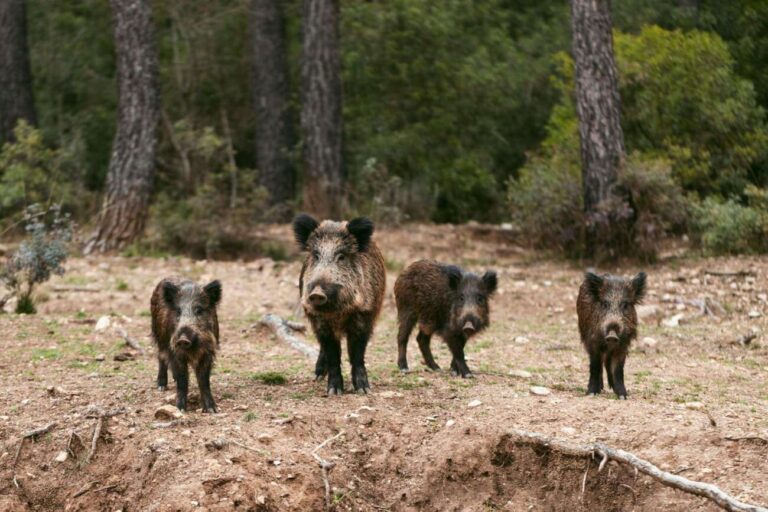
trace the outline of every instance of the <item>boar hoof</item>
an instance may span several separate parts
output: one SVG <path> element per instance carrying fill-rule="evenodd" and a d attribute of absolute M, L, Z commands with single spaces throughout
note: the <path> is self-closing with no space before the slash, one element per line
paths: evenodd
<path fill-rule="evenodd" d="M 600 394 L 596 392 L 589 392 L 588 391 L 587 396 L 592 397 L 596 397 Z"/>
<path fill-rule="evenodd" d="M 476 377 L 470 372 L 468 372 L 464 374 L 463 373 L 462 378 L 469 379 L 473 379 Z"/>
<path fill-rule="evenodd" d="M 427 365 L 427 367 L 428 371 L 437 372 L 439 372 L 441 368 L 440 367 L 439 365 L 435 364 L 433 365 Z"/>
<path fill-rule="evenodd" d="M 208 413 L 213 414 L 217 413 L 217 409 L 214 407 L 209 407 L 207 408 L 203 408 L 202 411 L 204 413 Z"/>
<path fill-rule="evenodd" d="M 327 395 L 330 396 L 339 395 L 340 397 L 343 393 L 342 389 L 331 386 L 330 386 L 327 391 Z"/>
<path fill-rule="evenodd" d="M 370 392 L 370 388 L 368 387 L 363 387 L 356 389 L 356 393 L 359 394 L 367 394 Z"/>
<path fill-rule="evenodd" d="M 163 385 L 158 385 L 157 388 L 157 390 L 162 392 L 167 391 L 167 386 Z"/>
<path fill-rule="evenodd" d="M 627 395 L 619 395 L 618 398 L 620 400 L 627 400 Z"/>
<path fill-rule="evenodd" d="M 410 371 L 407 367 L 405 368 L 400 368 L 399 370 L 402 375 L 405 375 L 411 372 Z"/>

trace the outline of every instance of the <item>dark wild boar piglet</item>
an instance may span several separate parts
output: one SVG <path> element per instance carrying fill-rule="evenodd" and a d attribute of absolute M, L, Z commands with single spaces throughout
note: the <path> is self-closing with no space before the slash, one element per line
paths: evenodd
<path fill-rule="evenodd" d="M 181 410 L 186 410 L 189 378 L 188 366 L 193 366 L 196 375 L 201 397 L 203 412 L 216 413 L 216 407 L 210 388 L 210 376 L 219 344 L 219 329 L 216 309 L 221 299 L 222 290 L 220 282 L 216 280 L 204 286 L 185 280 L 169 278 L 162 280 L 154 290 L 151 300 L 152 332 L 154 342 L 157 346 L 159 365 L 157 384 L 159 390 L 167 389 L 167 373 L 169 365 L 177 385 L 176 398 L 176 406 Z"/>
<path fill-rule="evenodd" d="M 608 384 L 620 399 L 627 399 L 627 393 L 624 382 L 624 366 L 631 341 L 637 337 L 637 317 L 635 307 L 643 298 L 646 288 L 646 274 L 642 271 L 630 280 L 606 274 L 602 276 L 587 272 L 579 291 L 577 302 L 577 311 L 581 340 L 590 359 L 590 375 L 587 392 L 590 395 L 597 395 L 603 390 L 603 366 L 607 374 Z"/>
<path fill-rule="evenodd" d="M 446 342 L 452 354 L 451 370 L 454 375 L 460 375 L 464 378 L 471 378 L 472 374 L 465 361 L 464 348 L 469 338 L 486 328 L 489 324 L 489 298 L 497 288 L 497 274 L 493 271 L 488 271 L 481 276 L 463 272 L 459 267 L 426 260 L 421 260 L 411 265 L 398 277 L 394 289 L 398 313 L 398 366 L 402 372 L 408 371 L 407 354 L 407 345 L 414 326 L 419 323 L 417 341 L 426 365 L 433 370 L 440 369 L 433 357 L 430 347 L 431 336 L 436 333 Z"/>
<path fill-rule="evenodd" d="M 331 395 L 343 393 L 343 380 L 341 372 L 341 338 L 346 336 L 348 354 L 351 365 L 351 376 L 354 389 L 359 393 L 367 393 L 370 389 L 365 366 L 365 351 L 381 308 L 385 291 L 385 269 L 382 255 L 372 238 L 374 226 L 370 220 L 362 218 L 339 222 L 327 220 L 320 223 L 308 215 L 302 214 L 293 219 L 293 227 L 296 239 L 301 249 L 308 253 L 302 267 L 299 284 L 301 303 L 320 345 L 320 352 L 316 365 L 315 373 L 317 381 L 328 374 L 327 393 Z"/>

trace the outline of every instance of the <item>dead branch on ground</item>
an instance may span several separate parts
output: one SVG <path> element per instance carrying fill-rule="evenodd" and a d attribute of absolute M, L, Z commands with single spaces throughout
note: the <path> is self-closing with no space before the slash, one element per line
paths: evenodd
<path fill-rule="evenodd" d="M 47 433 L 51 431 L 56 426 L 55 422 L 49 424 L 27 432 L 22 435 L 18 448 L 16 452 L 13 464 L 13 468 L 15 468 L 20 457 L 21 452 L 24 444 L 27 439 L 31 439 L 36 440 L 39 436 Z"/>
<path fill-rule="evenodd" d="M 287 322 L 279 316 L 274 314 L 267 314 L 260 320 L 259 324 L 270 328 L 280 340 L 288 344 L 296 350 L 302 353 L 307 357 L 311 359 L 316 359 L 319 354 L 318 349 L 307 344 L 295 336 L 292 332 L 298 330 L 294 322 Z"/>
<path fill-rule="evenodd" d="M 321 467 L 325 490 L 325 510 L 329 511 L 331 507 L 330 485 L 328 476 L 329 472 L 335 465 L 335 463 L 327 461 L 320 457 L 317 452 L 329 443 L 343 435 L 344 431 L 343 430 L 335 435 L 327 439 L 317 446 L 311 453 L 311 454 Z"/>
<path fill-rule="evenodd" d="M 117 326 L 115 330 L 118 335 L 123 338 L 126 344 L 127 345 L 136 350 L 141 354 L 145 353 L 143 349 L 137 340 L 131 337 L 124 328 Z"/>

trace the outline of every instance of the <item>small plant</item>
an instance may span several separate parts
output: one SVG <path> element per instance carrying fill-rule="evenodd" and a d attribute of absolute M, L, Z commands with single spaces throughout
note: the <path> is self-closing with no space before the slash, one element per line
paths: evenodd
<path fill-rule="evenodd" d="M 129 290 L 129 286 L 128 285 L 124 280 L 120 279 L 119 279 L 116 284 L 116 290 L 119 291 L 125 291 Z"/>
<path fill-rule="evenodd" d="M 52 274 L 61 275 L 66 271 L 62 265 L 67 257 L 67 245 L 72 236 L 72 222 L 68 214 L 62 213 L 60 205 L 53 205 L 45 211 L 39 204 L 32 204 L 25 209 L 23 220 L 27 237 L 15 253 L 11 255 L 0 275 L 0 280 L 10 292 L 0 299 L 0 311 L 9 298 L 17 297 L 16 313 L 32 314 L 36 312 L 34 301 L 32 294 L 35 286 L 48 280 Z"/>
<path fill-rule="evenodd" d="M 278 372 L 259 372 L 251 375 L 251 379 L 259 381 L 267 385 L 284 385 L 287 381 L 286 377 L 282 374 Z"/>

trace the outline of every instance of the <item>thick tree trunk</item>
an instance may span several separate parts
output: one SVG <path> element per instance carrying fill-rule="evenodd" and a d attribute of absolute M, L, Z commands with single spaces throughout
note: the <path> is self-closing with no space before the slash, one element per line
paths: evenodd
<path fill-rule="evenodd" d="M 591 250 L 594 233 L 593 218 L 599 203 L 609 197 L 612 185 L 616 182 L 619 169 L 625 154 L 623 133 L 620 123 L 620 104 L 617 71 L 614 59 L 611 16 L 609 0 L 572 0 L 572 51 L 575 64 L 575 82 L 576 102 L 579 124 L 584 200 L 584 207 L 588 223 L 587 230 L 588 234 L 587 249 Z"/>
<path fill-rule="evenodd" d="M 253 100 L 256 117 L 256 127 L 255 140 L 259 181 L 268 191 L 271 205 L 279 205 L 294 199 L 295 187 L 295 175 L 290 156 L 293 139 L 289 97 L 290 96 L 282 0 L 252 0 L 251 7 L 252 56 L 253 60 Z"/>
<path fill-rule="evenodd" d="M 25 0 L 0 0 L 0 145 L 7 141 L 13 140 L 13 130 L 19 119 L 24 119 L 32 125 L 36 125 L 36 116 L 34 107 L 27 37 L 26 5 Z"/>
<path fill-rule="evenodd" d="M 143 231 L 154 180 L 156 132 L 159 116 L 158 67 L 155 50 L 150 0 L 110 0 L 113 14 L 114 34 L 117 59 L 118 107 L 117 129 L 113 144 L 106 185 L 106 193 L 99 220 L 97 231 L 86 247 L 86 252 L 98 251 L 102 252 L 122 248 L 134 240 Z"/>
<path fill-rule="evenodd" d="M 302 105 L 301 122 L 303 134 L 304 164 L 303 197 L 304 209 L 323 217 L 337 217 L 345 207 L 345 199 L 341 156 L 342 144 L 342 98 L 341 63 L 339 45 L 339 0 L 304 0 L 302 73 Z"/>

